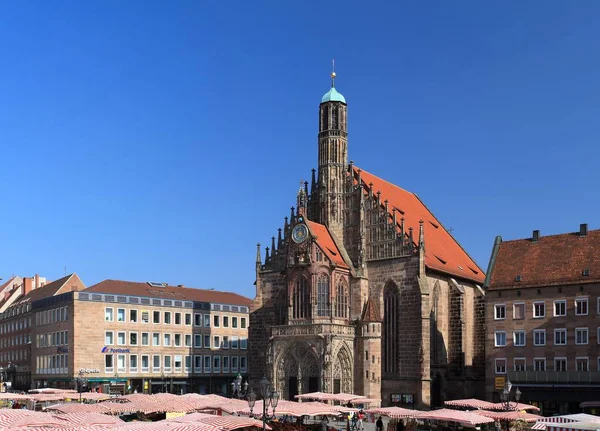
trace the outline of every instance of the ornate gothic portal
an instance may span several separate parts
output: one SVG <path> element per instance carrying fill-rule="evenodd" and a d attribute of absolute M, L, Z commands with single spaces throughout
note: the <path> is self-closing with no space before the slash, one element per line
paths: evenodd
<path fill-rule="evenodd" d="M 278 356 L 275 368 L 275 385 L 278 391 L 284 399 L 291 400 L 295 400 L 295 395 L 306 393 L 319 391 L 321 384 L 321 369 L 316 355 L 304 342 L 292 342 L 286 346 Z"/>
<path fill-rule="evenodd" d="M 333 369 L 333 393 L 353 393 L 354 389 L 353 386 L 353 381 L 352 370 L 354 369 L 351 354 L 345 346 L 342 346 L 337 354 Z"/>

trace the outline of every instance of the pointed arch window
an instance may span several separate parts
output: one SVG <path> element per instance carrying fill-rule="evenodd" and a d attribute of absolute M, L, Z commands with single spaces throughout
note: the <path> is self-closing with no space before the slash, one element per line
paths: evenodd
<path fill-rule="evenodd" d="M 294 319 L 308 319 L 311 314 L 310 285 L 306 277 L 300 276 L 296 281 L 294 289 L 293 297 L 293 301 L 292 305 L 293 311 L 292 315 Z"/>
<path fill-rule="evenodd" d="M 330 304 L 329 300 L 330 298 L 330 290 L 329 277 L 325 275 L 319 275 L 317 282 L 317 316 L 329 316 Z"/>
<path fill-rule="evenodd" d="M 349 314 L 348 307 L 349 302 L 348 293 L 348 289 L 345 281 L 341 281 L 338 285 L 336 291 L 336 303 L 335 316 L 338 318 L 342 318 L 347 319 Z"/>
<path fill-rule="evenodd" d="M 395 284 L 389 283 L 384 290 L 384 309 L 383 334 L 383 344 L 382 348 L 384 364 L 384 373 L 398 373 L 398 317 L 399 298 L 398 289 Z"/>

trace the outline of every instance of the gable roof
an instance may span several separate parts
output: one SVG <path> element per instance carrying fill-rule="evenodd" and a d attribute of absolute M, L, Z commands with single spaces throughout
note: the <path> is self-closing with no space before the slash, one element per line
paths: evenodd
<path fill-rule="evenodd" d="M 344 268 L 349 268 L 342 256 L 338 248 L 330 234 L 326 226 L 309 220 L 305 220 L 307 225 L 309 228 L 311 233 L 315 238 L 318 245 L 329 259 L 337 265 Z"/>
<path fill-rule="evenodd" d="M 529 238 L 509 241 L 502 241 L 498 243 L 498 250 L 489 270 L 489 289 L 512 288 L 564 284 L 580 284 L 600 281 L 600 230 L 593 230 L 584 235 L 578 233 L 570 233 L 548 236 L 541 236 L 536 242 Z M 582 274 L 586 268 L 589 272 L 588 277 Z M 516 281 L 519 275 L 521 281 Z"/>
<path fill-rule="evenodd" d="M 364 322 L 382 322 L 381 314 L 378 305 L 376 301 L 369 297 L 366 302 L 364 307 L 361 319 Z"/>
<path fill-rule="evenodd" d="M 236 293 L 183 287 L 179 287 L 167 285 L 164 287 L 155 287 L 151 286 L 146 282 L 136 282 L 107 279 L 86 289 L 85 292 L 109 293 L 113 294 L 160 298 L 166 298 L 192 301 L 239 305 L 248 307 L 252 304 L 252 300 Z"/>
<path fill-rule="evenodd" d="M 374 193 L 381 192 L 381 202 L 388 200 L 388 206 L 390 213 L 394 207 L 398 211 L 397 222 L 402 216 L 405 220 L 405 231 L 412 226 L 415 236 L 419 231 L 419 221 L 424 220 L 425 256 L 425 265 L 430 269 L 480 283 L 484 281 L 485 274 L 476 263 L 414 193 L 409 192 L 368 172 L 361 170 L 360 175 L 363 188 L 367 191 L 372 182 Z M 359 169 L 354 165 L 355 179 Z"/>
<path fill-rule="evenodd" d="M 78 284 L 78 287 L 82 286 L 85 287 L 75 272 L 55 281 L 38 288 L 32 290 L 28 293 L 17 300 L 13 305 L 19 305 L 27 303 L 30 303 L 57 295 L 70 281 Z M 65 291 L 70 291 L 74 289 L 68 289 Z"/>

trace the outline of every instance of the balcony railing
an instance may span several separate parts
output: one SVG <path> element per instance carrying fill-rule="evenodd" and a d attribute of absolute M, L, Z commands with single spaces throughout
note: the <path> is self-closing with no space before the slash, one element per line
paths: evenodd
<path fill-rule="evenodd" d="M 508 376 L 511 382 L 516 383 L 538 383 L 589 384 L 600 384 L 600 371 L 568 371 L 564 372 L 550 371 L 518 371 L 516 372 L 508 372 Z"/>

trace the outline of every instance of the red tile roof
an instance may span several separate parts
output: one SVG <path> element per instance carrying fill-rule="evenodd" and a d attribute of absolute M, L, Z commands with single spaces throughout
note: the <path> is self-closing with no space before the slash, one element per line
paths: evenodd
<path fill-rule="evenodd" d="M 326 226 L 312 221 L 306 220 L 306 222 L 312 234 L 316 239 L 317 243 L 328 258 L 340 267 L 348 268 L 348 266 L 341 255 L 339 250 L 329 232 Z"/>
<path fill-rule="evenodd" d="M 252 300 L 236 293 L 183 287 L 179 287 L 168 285 L 165 287 L 155 287 L 151 286 L 146 282 L 134 282 L 108 279 L 94 285 L 86 289 L 85 292 L 109 293 L 119 295 L 125 295 L 151 297 L 167 299 L 184 300 L 237 305 L 250 307 Z"/>
<path fill-rule="evenodd" d="M 371 299 L 373 298 L 368 298 L 365 304 L 362 315 L 361 320 L 364 322 L 382 322 L 381 314 L 378 306 L 377 301 Z"/>
<path fill-rule="evenodd" d="M 74 290 L 84 289 L 85 287 L 77 275 L 74 273 L 38 288 L 32 290 L 27 294 L 18 299 L 13 305 L 20 305 L 25 303 L 29 303 Z M 69 287 L 71 286 L 78 286 L 75 288 Z"/>
<path fill-rule="evenodd" d="M 369 184 L 373 183 L 373 193 L 381 192 L 381 203 L 388 199 L 388 208 L 391 213 L 394 207 L 398 212 L 397 217 L 397 223 L 403 217 L 405 221 L 405 231 L 412 227 L 415 242 L 418 240 L 419 228 L 419 221 L 424 220 L 425 256 L 425 265 L 430 269 L 480 283 L 484 281 L 485 275 L 483 271 L 445 228 L 434 216 L 416 195 L 363 170 L 360 171 L 362 186 L 368 191 Z M 354 170 L 355 179 L 359 169 L 355 165 Z"/>
<path fill-rule="evenodd" d="M 578 233 L 570 233 L 548 236 L 540 236 L 539 240 L 523 239 L 500 242 L 495 258 L 491 263 L 491 268 L 489 276 L 489 289 L 510 288 L 564 284 L 578 284 L 600 281 L 600 230 L 593 230 L 584 235 Z M 583 270 L 589 270 L 589 276 L 583 276 Z M 515 281 L 519 275 L 521 281 Z"/>

